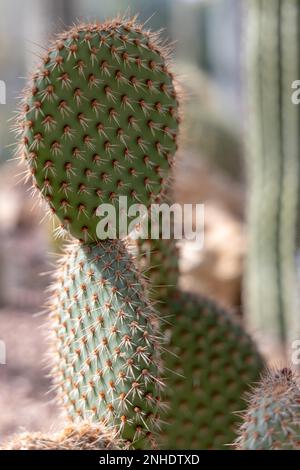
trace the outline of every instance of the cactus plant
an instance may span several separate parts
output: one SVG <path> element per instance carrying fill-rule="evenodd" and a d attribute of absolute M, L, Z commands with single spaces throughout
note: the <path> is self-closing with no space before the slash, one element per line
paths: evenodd
<path fill-rule="evenodd" d="M 289 368 L 283 368 L 282 370 L 276 371 L 269 371 L 265 374 L 260 383 L 249 397 L 249 406 L 247 410 L 243 415 L 244 421 L 239 430 L 239 436 L 234 445 L 237 450 L 300 450 L 300 391 L 298 381 L 299 380 L 295 373 Z"/>
<path fill-rule="evenodd" d="M 298 0 L 248 0 L 247 36 L 249 121 L 247 131 L 247 159 L 249 178 L 249 252 L 245 282 L 245 297 L 248 325 L 254 331 L 261 332 L 264 338 L 276 339 L 277 343 L 288 343 L 299 335 L 296 261 L 296 238 L 299 208 L 299 106 L 295 106 L 291 100 L 293 82 L 299 75 L 299 24 L 300 5 Z"/>
<path fill-rule="evenodd" d="M 61 431 L 52 433 L 30 432 L 23 432 L 14 436 L 0 446 L 0 450 L 107 450 L 118 449 L 118 442 L 111 433 L 101 425 L 87 422 L 83 422 L 79 424 L 70 424 Z"/>
<path fill-rule="evenodd" d="M 248 383 L 255 379 L 263 363 L 250 339 L 226 314 L 213 304 L 176 291 L 178 271 L 175 240 L 142 240 L 137 243 L 139 262 L 131 256 L 124 240 L 97 240 L 97 208 L 102 203 L 109 203 L 118 208 L 119 196 L 127 196 L 127 204 L 142 203 L 147 207 L 165 198 L 170 167 L 174 156 L 178 123 L 177 102 L 173 77 L 167 66 L 167 58 L 155 35 L 145 32 L 134 20 L 126 21 L 118 19 L 102 24 L 78 25 L 59 36 L 50 47 L 41 67 L 34 75 L 24 98 L 24 105 L 18 121 L 22 151 L 30 169 L 35 185 L 61 222 L 61 229 L 66 229 L 77 239 L 67 250 L 56 272 L 51 303 L 50 329 L 53 333 L 52 351 L 53 363 L 52 371 L 55 387 L 69 417 L 76 422 L 88 420 L 103 424 L 126 446 L 137 448 L 156 447 L 155 436 L 162 427 L 161 413 L 166 411 L 161 353 L 163 339 L 161 322 L 170 340 L 170 351 L 164 354 L 168 384 L 167 396 L 171 406 L 166 416 L 167 423 L 160 435 L 166 447 L 220 448 L 229 442 L 233 435 L 232 426 L 237 419 L 231 412 L 241 406 L 241 396 Z M 152 290 L 154 299 L 161 301 L 162 323 L 148 298 Z M 150 289 L 141 274 L 137 264 L 149 267 Z"/>
<path fill-rule="evenodd" d="M 232 119 L 224 106 L 224 98 L 219 87 L 213 81 L 211 75 L 206 75 L 203 70 L 194 65 L 188 65 L 184 62 L 177 62 L 175 71 L 186 78 L 182 84 L 183 92 L 192 98 L 188 102 L 184 104 L 184 120 L 181 132 L 181 150 L 184 148 L 186 152 L 193 153 L 198 159 L 201 155 L 201 160 L 209 164 L 212 168 L 241 183 L 244 183 L 243 172 L 242 149 L 242 142 L 241 129 L 238 124 L 239 122 Z"/>
<path fill-rule="evenodd" d="M 256 382 L 263 367 L 263 362 L 252 341 L 239 325 L 233 321 L 230 315 L 211 301 L 190 294 L 177 291 L 169 301 L 166 310 L 166 334 L 169 339 L 166 345 L 167 351 L 163 356 L 166 374 L 166 391 L 170 404 L 165 420 L 163 439 L 163 446 L 167 449 L 226 449 L 226 445 L 233 441 L 235 434 L 235 426 L 239 419 L 234 412 L 246 407 L 242 397 L 250 384 Z"/>
<path fill-rule="evenodd" d="M 117 436 L 137 447 L 154 446 L 154 433 L 160 426 L 160 411 L 165 406 L 161 398 L 161 391 L 164 386 L 159 353 L 161 342 L 157 316 L 146 295 L 142 279 L 137 271 L 133 260 L 123 242 L 116 240 L 87 245 L 77 242 L 67 251 L 55 275 L 54 294 L 51 304 L 51 318 L 50 329 L 54 331 L 53 354 L 54 361 L 52 374 L 61 399 L 70 417 L 100 421 L 115 431 Z"/>
<path fill-rule="evenodd" d="M 168 67 L 168 50 L 162 47 L 158 36 L 142 29 L 134 20 L 117 19 L 101 24 L 80 24 L 58 36 L 49 48 L 42 64 L 34 75 L 25 92 L 24 101 L 17 124 L 21 137 L 21 151 L 30 168 L 34 183 L 49 204 L 51 212 L 57 215 L 61 223 L 61 229 L 68 229 L 75 238 L 88 242 L 98 241 L 97 226 L 99 220 L 96 213 L 99 204 L 109 203 L 120 211 L 119 196 L 127 196 L 127 205 L 144 204 L 148 209 L 152 202 L 159 201 L 167 186 L 168 174 L 176 147 L 178 120 L 178 106 L 173 77 Z M 137 215 L 125 215 L 125 229 Z M 117 233 L 120 228 L 117 221 Z"/>
<path fill-rule="evenodd" d="M 159 426 L 159 412 L 164 406 L 160 395 L 163 385 L 159 355 L 160 338 L 157 317 L 146 295 L 147 288 L 123 242 L 118 241 L 97 242 L 97 209 L 100 204 L 109 203 L 118 208 L 119 196 L 126 196 L 128 208 L 132 203 L 143 203 L 149 209 L 151 202 L 159 202 L 167 189 L 168 173 L 176 148 L 176 138 L 178 125 L 177 102 L 173 77 L 168 68 L 168 50 L 161 47 L 158 36 L 144 30 L 134 20 L 117 19 L 103 24 L 85 24 L 76 26 L 61 35 L 52 43 L 40 68 L 34 75 L 25 95 L 17 126 L 21 136 L 21 149 L 34 181 L 34 185 L 48 202 L 51 210 L 61 221 L 60 229 L 66 229 L 78 240 L 66 254 L 56 274 L 56 289 L 51 306 L 51 328 L 54 332 L 53 356 L 54 362 L 52 373 L 59 395 L 73 418 L 100 420 L 117 431 L 118 435 L 136 447 L 154 444 L 153 433 Z"/>
<path fill-rule="evenodd" d="M 176 240 L 172 239 L 168 240 L 160 238 L 161 239 L 152 239 L 138 239 L 133 247 L 133 252 L 138 261 L 139 267 L 149 281 L 148 284 L 148 295 L 151 300 L 165 303 L 176 288 L 179 276 L 178 255 L 178 249 L 176 244 Z"/>

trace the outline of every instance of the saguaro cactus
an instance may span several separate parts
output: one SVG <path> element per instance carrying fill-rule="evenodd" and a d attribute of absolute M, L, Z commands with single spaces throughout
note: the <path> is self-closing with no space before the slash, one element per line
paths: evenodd
<path fill-rule="evenodd" d="M 288 342 L 299 333 L 299 322 L 296 280 L 296 238 L 299 210 L 299 139 L 300 107 L 291 102 L 292 84 L 299 77 L 300 63 L 299 49 L 300 15 L 300 3 L 296 0 L 249 0 L 247 24 L 248 63 L 247 74 L 248 83 L 249 119 L 247 130 L 247 161 L 249 173 L 249 252 L 245 285 L 245 297 L 247 308 L 247 321 L 252 330 L 262 332 L 265 338 L 276 339 L 278 344 Z"/>

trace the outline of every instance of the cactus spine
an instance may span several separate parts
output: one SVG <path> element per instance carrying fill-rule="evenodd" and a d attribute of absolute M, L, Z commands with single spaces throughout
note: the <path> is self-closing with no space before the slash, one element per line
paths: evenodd
<path fill-rule="evenodd" d="M 299 333 L 299 326 L 297 322 L 296 273 L 296 237 L 299 209 L 299 127 L 300 121 L 299 106 L 295 106 L 291 100 L 293 81 L 299 76 L 300 66 L 299 56 L 300 6 L 298 0 L 249 0 L 247 33 L 248 51 L 248 71 L 249 119 L 247 159 L 249 171 L 249 254 L 245 285 L 248 323 L 252 330 L 262 332 L 264 337 L 275 338 L 280 343 L 289 342 L 295 333 Z"/>
<path fill-rule="evenodd" d="M 271 371 L 264 375 L 260 383 L 249 397 L 249 406 L 247 410 L 244 414 L 244 422 L 239 430 L 239 436 L 235 443 L 235 448 L 239 450 L 300 450 L 300 392 L 298 383 L 298 379 L 291 369 L 285 368 L 277 372 Z"/>

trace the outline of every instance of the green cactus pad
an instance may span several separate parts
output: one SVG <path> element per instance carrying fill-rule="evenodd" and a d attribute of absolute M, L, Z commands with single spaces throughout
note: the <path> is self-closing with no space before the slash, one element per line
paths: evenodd
<path fill-rule="evenodd" d="M 54 333 L 53 355 L 54 363 L 52 374 L 61 399 L 72 418 L 89 419 L 102 422 L 116 431 L 117 436 L 131 443 L 138 448 L 154 445 L 154 434 L 160 423 L 159 414 L 163 404 L 161 400 L 161 390 L 163 386 L 159 353 L 161 339 L 158 330 L 158 319 L 144 292 L 144 284 L 124 244 L 119 241 L 106 241 L 88 245 L 76 243 L 67 252 L 56 274 L 55 292 L 51 308 L 51 329 Z"/>
<path fill-rule="evenodd" d="M 102 24 L 84 24 L 76 26 L 57 37 L 50 47 L 41 66 L 34 75 L 24 97 L 24 104 L 18 120 L 22 151 L 29 165 L 35 186 L 49 203 L 51 212 L 57 215 L 61 222 L 61 229 L 67 229 L 78 239 L 90 242 L 99 240 L 96 228 L 99 218 L 95 212 L 100 204 L 109 203 L 119 209 L 119 196 L 126 196 L 128 206 L 141 203 L 148 208 L 152 202 L 159 202 L 167 186 L 168 173 L 176 148 L 176 139 L 178 126 L 177 103 L 173 77 L 167 66 L 167 51 L 160 47 L 158 36 L 144 30 L 133 21 L 116 20 Z M 127 224 L 137 216 L 128 216 Z"/>
<path fill-rule="evenodd" d="M 234 412 L 245 408 L 245 403 L 242 397 L 250 384 L 257 380 L 262 369 L 262 360 L 248 335 L 232 320 L 228 314 L 210 301 L 185 293 L 178 292 L 169 300 L 165 318 L 170 324 L 170 330 L 166 332 L 170 339 L 166 347 L 171 353 L 164 353 L 164 359 L 166 373 L 166 389 L 169 395 L 170 405 L 165 421 L 163 445 L 167 449 L 227 449 L 226 445 L 231 443 L 235 435 L 234 430 L 239 418 Z"/>
<path fill-rule="evenodd" d="M 249 407 L 243 416 L 244 421 L 239 430 L 239 437 L 235 443 L 235 447 L 239 450 L 300 450 L 300 390 L 297 382 L 299 380 L 289 367 L 276 372 L 270 370 L 262 379 L 260 383 L 250 396 L 249 403 Z"/>

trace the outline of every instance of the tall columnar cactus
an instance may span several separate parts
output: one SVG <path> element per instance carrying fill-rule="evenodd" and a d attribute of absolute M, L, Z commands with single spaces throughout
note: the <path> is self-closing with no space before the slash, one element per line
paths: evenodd
<path fill-rule="evenodd" d="M 162 340 L 159 331 L 159 323 L 156 314 L 146 296 L 143 282 L 123 242 L 110 240 L 89 245 L 75 243 L 66 254 L 56 275 L 50 327 L 54 334 L 53 351 L 54 363 L 52 373 L 61 399 L 71 417 L 101 421 L 116 432 L 117 436 L 127 441 L 137 447 L 154 445 L 154 433 L 160 428 L 160 415 L 163 404 L 161 392 L 164 386 L 159 352 Z"/>
<path fill-rule="evenodd" d="M 239 430 L 239 437 L 234 444 L 237 450 L 300 450 L 300 398 L 299 379 L 290 369 L 285 368 L 279 371 L 270 371 L 262 378 L 261 382 L 254 390 L 249 399 L 249 406 L 247 410 L 244 414 L 244 421 Z"/>
<path fill-rule="evenodd" d="M 296 236 L 299 211 L 299 139 L 300 107 L 291 102 L 292 84 L 299 77 L 300 65 L 299 44 L 300 22 L 300 3 L 296 0 L 249 0 L 247 23 L 248 64 L 247 75 L 248 82 L 249 120 L 247 130 L 247 161 L 249 172 L 249 254 L 245 285 L 245 298 L 247 306 L 247 321 L 252 330 L 263 333 L 263 337 L 276 338 L 278 342 L 290 342 L 294 334 L 299 336 L 299 321 L 296 282 Z"/>
<path fill-rule="evenodd" d="M 262 360 L 250 338 L 239 325 L 234 322 L 229 314 L 208 300 L 177 291 L 169 300 L 166 310 L 166 335 L 169 339 L 166 345 L 167 351 L 164 355 L 166 382 L 166 390 L 170 404 L 165 420 L 163 439 L 163 446 L 167 449 L 226 449 L 226 445 L 231 443 L 235 435 L 235 427 L 240 418 L 233 412 L 245 408 L 243 397 L 249 385 L 257 380 L 263 366 Z"/>
<path fill-rule="evenodd" d="M 39 189 L 49 205 L 52 213 L 56 214 L 60 220 L 62 229 L 68 229 L 73 236 L 86 242 L 97 241 L 97 209 L 100 204 L 108 203 L 119 209 L 119 196 L 126 196 L 128 208 L 133 204 L 144 204 L 148 209 L 152 202 L 159 201 L 167 186 L 168 174 L 176 147 L 176 139 L 178 123 L 177 102 L 173 77 L 167 65 L 168 51 L 161 47 L 158 36 L 142 29 L 134 20 L 127 21 L 119 19 L 101 24 L 81 24 L 60 35 L 51 45 L 40 67 L 33 76 L 25 95 L 18 126 L 22 139 L 21 147 L 25 158 L 29 164 L 35 187 Z M 129 216 L 125 216 L 125 225 L 135 218 L 136 214 Z"/>

